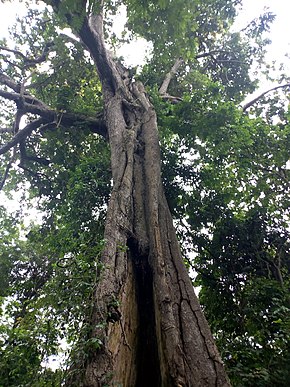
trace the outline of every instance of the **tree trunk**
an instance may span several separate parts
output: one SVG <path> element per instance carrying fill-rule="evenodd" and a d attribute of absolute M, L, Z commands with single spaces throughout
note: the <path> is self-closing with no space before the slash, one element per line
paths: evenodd
<path fill-rule="evenodd" d="M 101 261 L 102 268 L 98 274 L 99 278 L 95 295 L 95 304 L 92 320 L 92 338 L 100 339 L 101 347 L 91 353 L 86 365 L 85 377 L 82 385 L 87 387 L 108 386 L 138 387 L 171 386 L 230 386 L 206 321 L 194 293 L 192 284 L 183 263 L 171 217 L 164 194 L 161 181 L 160 154 L 156 115 L 142 84 L 129 79 L 127 71 L 111 59 L 104 46 L 100 16 L 85 20 L 80 35 L 95 61 L 103 88 L 106 123 L 110 142 L 113 187 L 108 208 L 105 230 L 105 246 Z M 68 385 L 81 385 L 70 381 Z"/>

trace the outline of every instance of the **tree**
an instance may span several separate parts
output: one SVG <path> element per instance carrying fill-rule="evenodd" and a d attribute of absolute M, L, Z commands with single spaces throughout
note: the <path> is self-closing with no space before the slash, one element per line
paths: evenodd
<path fill-rule="evenodd" d="M 249 27 L 245 34 L 230 34 L 228 30 L 234 18 L 237 1 L 219 0 L 203 2 L 181 1 L 46 1 L 49 6 L 42 14 L 32 9 L 21 23 L 21 35 L 15 29 L 14 37 L 18 45 L 14 49 L 2 42 L 1 94 L 9 111 L 3 121 L 14 124 L 1 129 L 3 140 L 0 153 L 6 162 L 2 182 L 15 187 L 24 177 L 29 182 L 32 195 L 43 198 L 41 204 L 46 213 L 42 227 L 33 227 L 27 236 L 27 290 L 21 300 L 37 313 L 31 314 L 28 307 L 14 314 L 13 335 L 18 327 L 20 336 L 26 320 L 49 321 L 49 317 L 40 317 L 44 294 L 57 301 L 51 308 L 60 312 L 54 325 L 21 338 L 27 347 L 33 337 L 40 343 L 43 337 L 50 337 L 52 348 L 57 336 L 56 329 L 64 322 L 69 333 L 72 321 L 81 324 L 81 333 L 76 340 L 76 325 L 70 336 L 75 345 L 70 368 L 65 380 L 66 385 L 102 386 L 106 385 L 223 386 L 230 385 L 208 326 L 193 290 L 192 282 L 184 265 L 169 207 L 176 216 L 184 205 L 185 195 L 180 195 L 180 184 L 174 180 L 175 171 L 170 171 L 194 145 L 202 155 L 204 141 L 213 138 L 210 128 L 224 129 L 225 138 L 228 127 L 223 125 L 227 119 L 235 128 L 247 126 L 242 110 L 236 107 L 246 93 L 254 89 L 248 73 L 254 57 L 262 60 L 262 43 L 259 50 L 249 44 L 251 37 L 261 40 L 261 34 L 273 16 L 267 15 Z M 106 41 L 114 43 L 116 38 L 110 31 L 110 18 L 121 4 L 127 6 L 128 28 L 152 42 L 154 53 L 138 77 L 107 50 Z M 11 333 L 6 333 L 5 347 L 16 348 Z M 35 272 L 33 251 L 38 251 L 43 260 L 35 265 L 40 270 Z M 57 29 L 56 24 L 62 29 L 69 26 L 78 39 Z M 41 363 L 37 347 L 32 355 L 38 368 Z M 15 116 L 10 115 L 11 102 L 16 106 Z M 199 133 L 196 129 L 202 125 L 209 132 Z M 162 145 L 163 169 L 161 173 L 160 140 Z M 10 282 L 16 279 L 15 272 L 10 271 Z M 186 166 L 177 175 L 186 176 Z M 157 111 L 161 130 L 158 136 Z M 15 257 L 15 268 L 22 263 Z M 19 46 L 27 47 L 27 52 L 23 53 Z M 110 176 L 114 184 L 110 192 Z M 26 117 L 23 129 L 19 124 Z M 18 169 L 13 167 L 18 157 Z M 88 51 L 94 63 L 86 56 Z"/>

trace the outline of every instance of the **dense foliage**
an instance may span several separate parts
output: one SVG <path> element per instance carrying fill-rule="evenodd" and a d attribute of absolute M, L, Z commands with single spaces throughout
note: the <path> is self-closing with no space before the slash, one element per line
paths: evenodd
<path fill-rule="evenodd" d="M 289 298 L 290 243 L 289 234 L 289 165 L 290 129 L 288 108 L 280 93 L 270 100 L 265 97 L 251 107 L 250 115 L 239 106 L 247 94 L 252 92 L 258 83 L 249 76 L 253 62 L 263 68 L 263 56 L 267 42 L 263 35 L 273 18 L 272 14 L 264 14 L 241 32 L 231 32 L 230 27 L 233 23 L 239 1 L 219 0 L 195 1 L 141 1 L 106 1 L 108 44 L 114 46 L 135 33 L 152 42 L 153 52 L 136 77 L 143 81 L 157 112 L 162 152 L 162 174 L 168 202 L 176 223 L 186 263 L 191 273 L 195 273 L 194 285 L 201 288 L 199 297 L 234 386 L 286 386 L 289 382 L 290 341 Z M 73 366 L 81 364 L 99 341 L 86 338 L 95 281 L 95 268 L 101 274 L 98 258 L 103 246 L 103 226 L 111 185 L 110 157 L 107 143 L 82 123 L 67 125 L 59 118 L 56 127 L 33 132 L 23 143 L 1 155 L 1 176 L 6 176 L 4 190 L 8 196 L 19 190 L 25 190 L 22 211 L 12 215 L 0 206 L 0 298 L 2 309 L 0 317 L 0 386 L 59 386 Z M 66 27 L 61 15 L 55 16 L 50 7 L 39 10 L 32 7 L 11 31 L 16 51 L 9 51 L 6 39 L 0 42 L 0 74 L 5 74 L 64 117 L 66 113 L 82 114 L 88 117 L 103 115 L 101 87 L 93 64 L 80 43 L 60 29 Z M 176 96 L 175 104 L 159 95 L 158 88 L 175 61 L 181 55 L 184 62 L 170 85 L 170 96 Z M 127 30 L 120 40 L 110 29 L 111 20 L 121 3 L 127 7 Z M 6 127 L 13 124 L 12 103 L 1 93 L 1 126 Z M 42 215 L 42 221 L 27 225 L 23 220 L 32 207 Z M 37 65 L 26 58 L 38 58 L 48 48 L 46 62 Z M 12 134 L 3 130 L 1 134 L 1 146 L 11 140 Z M 62 14 L 78 3 L 67 0 L 62 2 Z M 55 355 L 61 364 L 55 372 L 50 367 Z M 99 2 L 89 1 L 88 7 L 97 7 Z M 31 112 L 26 118 L 28 122 L 35 117 Z M 81 21 L 81 16 L 75 22 L 76 31 Z"/>

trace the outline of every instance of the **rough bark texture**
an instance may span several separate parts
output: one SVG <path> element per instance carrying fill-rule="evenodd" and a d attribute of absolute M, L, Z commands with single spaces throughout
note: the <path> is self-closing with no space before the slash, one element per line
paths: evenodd
<path fill-rule="evenodd" d="M 161 179 L 159 146 L 156 115 L 141 83 L 131 81 L 126 70 L 111 59 L 104 46 L 101 15 L 85 20 L 80 35 L 95 61 L 103 88 L 105 108 L 105 120 L 108 131 L 111 150 L 112 170 L 114 183 L 108 210 L 105 231 L 106 244 L 102 258 L 102 268 L 95 296 L 95 307 L 92 322 L 92 337 L 98 337 L 102 342 L 101 348 L 92 354 L 86 365 L 85 378 L 82 385 L 87 387 L 108 386 L 148 387 L 161 386 L 230 386 L 209 329 L 194 293 L 192 285 L 183 263 L 172 220 L 163 191 Z"/>

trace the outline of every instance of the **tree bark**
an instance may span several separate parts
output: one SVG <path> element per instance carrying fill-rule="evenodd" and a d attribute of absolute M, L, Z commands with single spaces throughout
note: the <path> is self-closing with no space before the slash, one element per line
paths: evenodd
<path fill-rule="evenodd" d="M 192 284 L 183 263 L 171 216 L 162 187 L 160 155 L 156 115 L 142 84 L 131 81 L 125 68 L 113 61 L 104 46 L 101 15 L 91 18 L 86 18 L 79 34 L 82 41 L 87 47 L 95 61 L 102 84 L 104 97 L 105 119 L 110 143 L 113 187 L 108 207 L 105 229 L 105 246 L 101 260 L 101 270 L 97 273 L 98 281 L 95 293 L 91 337 L 100 339 L 100 348 L 91 352 L 87 362 L 83 382 L 69 380 L 66 384 L 90 387 L 109 386 L 139 387 L 176 386 L 180 387 L 191 386 L 230 386 L 208 326 L 194 293 Z"/>

